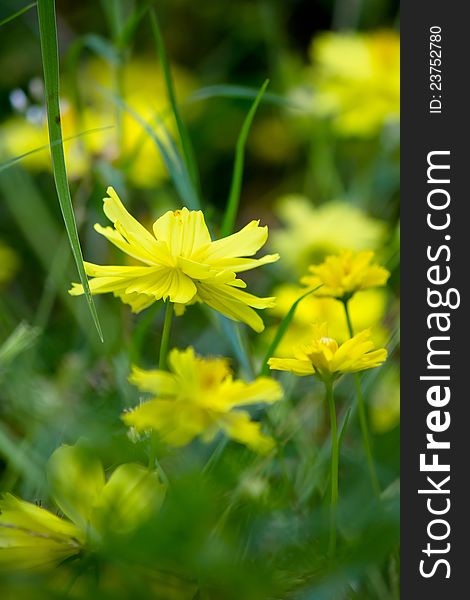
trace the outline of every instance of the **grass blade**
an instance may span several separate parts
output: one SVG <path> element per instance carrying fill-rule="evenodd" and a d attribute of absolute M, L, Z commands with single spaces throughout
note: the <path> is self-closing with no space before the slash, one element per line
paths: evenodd
<path fill-rule="evenodd" d="M 83 136 L 110 129 L 114 127 L 114 125 L 110 125 L 86 130 L 78 134 L 61 139 L 54 142 L 31 150 L 20 155 L 14 157 L 0 164 L 0 173 L 16 164 L 22 160 L 38 152 L 46 150 L 51 148 L 51 146 L 59 145 L 71 140 L 79 138 Z"/>
<path fill-rule="evenodd" d="M 245 150 L 245 146 L 252 122 L 263 95 L 270 81 L 266 80 L 257 95 L 245 119 L 241 129 L 239 137 L 237 141 L 232 181 L 226 209 L 222 225 L 221 233 L 222 237 L 230 235 L 233 231 L 236 217 L 238 210 L 243 173 Z"/>
<path fill-rule="evenodd" d="M 150 123 L 146 121 L 124 101 L 119 97 L 104 90 L 102 91 L 118 106 L 129 114 L 145 131 L 149 135 L 156 145 L 161 155 L 173 183 L 185 206 L 192 210 L 196 210 L 200 209 L 200 203 L 184 161 L 181 156 L 169 133 L 161 120 L 157 118 L 157 125 L 162 131 L 164 136 L 156 132 Z"/>
<path fill-rule="evenodd" d="M 36 2 L 33 2 L 18 11 L 0 21 L 0 27 L 10 22 L 18 17 L 19 17 L 35 6 L 36 6 Z"/>
<path fill-rule="evenodd" d="M 180 113 L 178 106 L 172 77 L 170 67 L 156 14 L 154 10 L 150 12 L 152 31 L 155 39 L 156 47 L 164 77 L 169 101 L 172 109 L 180 139 L 185 163 L 195 190 L 198 191 L 200 186 L 198 169 L 189 135 Z"/>
<path fill-rule="evenodd" d="M 85 271 L 83 260 L 67 177 L 63 148 L 60 118 L 59 93 L 59 67 L 55 4 L 54 0 L 37 0 L 41 49 L 43 67 L 48 125 L 51 148 L 51 156 L 55 183 L 60 205 L 72 251 L 91 314 L 100 338 L 103 342 L 103 335 Z"/>
<path fill-rule="evenodd" d="M 201 88 L 193 92 L 185 101 L 185 103 L 192 103 L 214 98 L 245 99 L 255 100 L 259 90 L 250 87 L 228 84 L 218 84 Z M 293 101 L 278 94 L 266 92 L 263 97 L 262 102 L 288 109 L 306 112 L 305 107 Z"/>
<path fill-rule="evenodd" d="M 288 312 L 280 323 L 275 336 L 266 354 L 262 364 L 261 375 L 268 375 L 269 373 L 268 361 L 273 355 L 284 336 L 293 318 L 297 308 L 301 301 L 311 294 L 315 292 L 322 287 L 323 284 L 313 289 L 308 291 L 301 296 L 293 303 Z"/>

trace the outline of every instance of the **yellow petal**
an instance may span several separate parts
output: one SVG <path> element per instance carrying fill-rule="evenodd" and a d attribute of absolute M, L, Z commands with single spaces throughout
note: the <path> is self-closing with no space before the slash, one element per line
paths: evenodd
<path fill-rule="evenodd" d="M 311 375 L 315 372 L 313 367 L 310 361 L 305 360 L 277 358 L 271 357 L 268 362 L 270 369 L 285 371 L 289 371 L 295 374 L 302 376 Z"/>
<path fill-rule="evenodd" d="M 160 508 L 165 496 L 165 487 L 160 480 L 156 472 L 137 464 L 130 463 L 121 465 L 115 469 L 105 486 L 95 508 L 93 516 L 93 523 L 98 530 L 102 532 L 108 531 L 112 534 L 123 534 L 128 533 L 145 521 L 156 511 Z"/>
<path fill-rule="evenodd" d="M 131 216 L 122 203 L 114 189 L 108 186 L 107 192 L 109 196 L 103 199 L 103 209 L 105 214 L 113 223 L 121 235 L 133 246 L 139 247 L 139 252 L 143 253 L 151 260 L 161 254 L 161 248 L 153 236 L 135 218 Z"/>
<path fill-rule="evenodd" d="M 173 375 L 165 371 L 159 370 L 153 370 L 147 371 L 134 366 L 132 370 L 132 374 L 129 378 L 130 383 L 136 386 L 142 391 L 150 392 L 160 397 L 175 396 L 178 391 L 177 383 Z"/>
<path fill-rule="evenodd" d="M 75 523 L 84 530 L 87 529 L 93 507 L 103 490 L 105 479 L 102 464 L 91 451 L 79 446 L 68 446 L 64 445 L 57 449 L 50 458 L 47 467 L 48 477 L 56 502 L 63 512 Z"/>
<path fill-rule="evenodd" d="M 253 220 L 238 232 L 227 237 L 212 242 L 208 248 L 203 253 L 204 260 L 209 262 L 221 259 L 252 256 L 265 244 L 268 236 L 268 227 L 259 227 L 259 221 Z"/>
<path fill-rule="evenodd" d="M 249 415 L 244 412 L 235 411 L 226 415 L 221 419 L 220 424 L 222 428 L 229 437 L 249 447 L 256 452 L 263 454 L 268 453 L 275 445 L 272 438 L 262 433 L 260 423 L 251 421 Z"/>
<path fill-rule="evenodd" d="M 268 377 L 260 377 L 252 382 L 248 383 L 239 380 L 235 381 L 229 381 L 221 386 L 220 392 L 224 406 L 229 408 L 237 406 L 241 406 L 265 402 L 271 403 L 280 400 L 283 394 L 282 388 L 278 382 Z"/>
<path fill-rule="evenodd" d="M 172 256 L 181 256 L 189 258 L 202 247 L 210 243 L 210 235 L 206 226 L 202 211 L 190 211 L 186 208 L 175 211 L 168 211 L 154 223 L 153 229 L 156 239 L 166 243 Z"/>

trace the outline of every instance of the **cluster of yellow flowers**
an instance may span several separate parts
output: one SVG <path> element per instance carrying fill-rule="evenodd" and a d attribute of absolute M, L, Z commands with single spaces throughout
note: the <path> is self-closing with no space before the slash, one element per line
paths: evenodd
<path fill-rule="evenodd" d="M 253 220 L 237 233 L 213 241 L 201 211 L 180 210 L 167 212 L 155 221 L 152 234 L 129 214 L 113 188 L 108 188 L 103 211 L 114 227 L 95 226 L 96 231 L 140 264 L 136 265 L 102 266 L 86 262 L 92 294 L 112 293 L 137 312 L 160 300 L 183 308 L 196 302 L 203 303 L 231 319 L 245 323 L 259 333 L 265 326 L 255 310 L 273 306 L 274 298 L 260 298 L 247 292 L 245 283 L 238 274 L 279 260 L 278 253 L 252 258 L 267 240 L 269 230 Z M 14 562 L 31 567 L 47 566 L 99 545 L 111 536 L 125 534 L 141 524 L 163 500 L 165 488 L 155 470 L 132 464 L 119 465 L 106 482 L 101 463 L 77 446 L 59 448 L 49 460 L 49 478 L 54 500 L 66 517 L 60 518 L 42 508 L 7 495 L 0 501 L 0 565 L 9 566 Z M 123 422 L 137 432 L 151 432 L 169 446 L 184 446 L 199 436 L 204 442 L 211 442 L 219 432 L 261 454 L 269 453 L 275 449 L 275 440 L 262 431 L 262 423 L 252 420 L 246 408 L 254 404 L 278 402 L 284 394 L 281 385 L 273 378 L 260 376 L 250 382 L 235 379 L 227 358 L 197 356 L 193 347 L 182 350 L 173 348 L 158 370 L 147 371 L 134 366 L 129 381 L 151 397 L 122 415 Z M 357 372 L 380 366 L 388 355 L 384 348 L 376 349 L 367 329 L 340 344 L 329 336 L 327 323 L 313 324 L 309 341 L 294 349 L 292 357 L 270 358 L 269 368 L 318 377 L 331 392 L 334 381 L 343 374 Z M 310 274 L 301 280 L 307 288 L 345 303 L 358 291 L 385 284 L 389 272 L 373 262 L 373 253 L 345 251 L 336 256 L 329 256 L 322 264 L 310 267 Z M 332 498 L 337 477 L 337 451 L 332 473 Z M 73 283 L 70 294 L 84 294 L 82 286 Z M 332 428 L 333 450 L 338 442 Z M 336 428 L 336 417 L 332 413 L 332 427 Z"/>

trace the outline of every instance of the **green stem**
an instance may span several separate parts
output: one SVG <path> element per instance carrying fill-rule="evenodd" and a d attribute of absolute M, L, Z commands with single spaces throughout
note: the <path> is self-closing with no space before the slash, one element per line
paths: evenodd
<path fill-rule="evenodd" d="M 367 415 L 364 397 L 362 391 L 361 381 L 359 373 L 355 373 L 354 377 L 358 406 L 358 412 L 364 450 L 366 455 L 371 484 L 375 495 L 379 497 L 381 492 L 373 458 L 371 446 L 369 428 L 367 419 Z M 351 338 L 354 336 L 354 332 L 350 316 L 349 305 L 349 300 L 344 300 L 343 303 L 349 334 Z"/>
<path fill-rule="evenodd" d="M 337 422 L 333 391 L 333 381 L 325 381 L 326 397 L 330 415 L 331 437 L 331 486 L 330 509 L 330 523 L 329 546 L 329 556 L 334 557 L 336 549 L 337 527 L 337 514 L 338 492 L 339 448 Z"/>
<path fill-rule="evenodd" d="M 173 315 L 173 303 L 167 300 L 165 304 L 166 305 L 165 316 L 162 335 L 160 348 L 159 361 L 159 370 L 165 370 L 167 366 L 167 357 L 169 345 L 171 327 Z"/>

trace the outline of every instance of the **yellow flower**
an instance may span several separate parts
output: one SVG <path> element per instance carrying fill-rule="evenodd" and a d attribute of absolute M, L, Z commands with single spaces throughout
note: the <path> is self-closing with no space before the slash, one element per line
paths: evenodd
<path fill-rule="evenodd" d="M 361 371 L 380 366 L 386 359 L 388 352 L 384 349 L 374 349 L 374 345 L 370 338 L 370 331 L 366 329 L 340 345 L 332 338 L 328 337 L 327 323 L 313 326 L 313 337 L 309 344 L 302 345 L 294 348 L 294 358 L 271 358 L 268 363 L 271 369 L 289 371 L 302 376 L 315 374 L 321 379 L 325 381 L 337 378 L 344 373 L 351 373 Z"/>
<path fill-rule="evenodd" d="M 343 299 L 351 297 L 355 292 L 366 289 L 385 285 L 390 275 L 389 271 L 372 261 L 375 253 L 371 251 L 364 251 L 356 253 L 350 250 L 346 250 L 338 255 L 327 257 L 322 264 L 309 266 L 309 270 L 312 274 L 303 277 L 300 282 L 309 287 L 315 287 L 321 284 L 325 286 L 318 291 L 320 295 L 328 296 Z"/>
<path fill-rule="evenodd" d="M 16 254 L 7 246 L 0 242 L 0 284 L 9 281 L 14 274 L 18 267 L 18 260 Z"/>
<path fill-rule="evenodd" d="M 234 379 L 226 358 L 202 358 L 195 355 L 194 351 L 191 347 L 183 351 L 174 348 L 169 355 L 170 372 L 158 370 L 146 371 L 134 367 L 130 381 L 141 390 L 153 394 L 154 398 L 122 416 L 124 422 L 138 431 L 154 430 L 160 434 L 163 441 L 174 446 L 183 446 L 199 435 L 206 442 L 211 441 L 220 430 L 231 438 L 261 453 L 269 451 L 273 446 L 273 440 L 262 433 L 260 423 L 251 421 L 248 412 L 238 409 L 245 406 L 266 402 L 274 402 L 281 398 L 282 390 L 279 384 L 270 378 L 260 377 L 249 383 Z"/>
<path fill-rule="evenodd" d="M 48 464 L 48 476 L 54 501 L 65 516 L 61 518 L 41 507 L 7 493 L 0 500 L 0 570 L 53 568 L 67 558 L 77 555 L 84 549 L 94 549 L 108 536 L 121 536 L 129 533 L 150 516 L 162 504 L 165 488 L 155 472 L 136 464 L 124 464 L 117 467 L 106 482 L 101 462 L 93 454 L 78 446 L 62 446 L 53 453 Z"/>
<path fill-rule="evenodd" d="M 343 305 L 334 298 L 311 294 L 302 300 L 297 307 L 293 318 L 278 347 L 276 352 L 279 357 L 287 357 L 291 355 L 292 346 L 308 343 L 310 336 L 310 323 L 315 322 L 327 322 L 329 326 L 329 335 L 341 343 L 349 338 Z M 370 328 L 373 341 L 377 344 L 382 344 L 386 342 L 389 336 L 387 331 L 382 324 L 387 304 L 387 292 L 383 289 L 376 288 L 357 292 L 349 301 L 348 305 L 351 319 L 357 331 Z M 284 318 L 296 300 L 306 292 L 300 285 L 282 284 L 274 289 L 273 293 L 276 298 L 276 306 L 268 312 L 278 319 Z M 262 340 L 266 348 L 272 340 L 277 330 L 277 325 L 267 329 Z"/>
<path fill-rule="evenodd" d="M 378 132 L 386 122 L 398 122 L 400 107 L 400 48 L 399 35 L 393 31 L 377 31 L 362 34 L 352 33 L 325 33 L 316 37 L 312 45 L 311 54 L 314 65 L 313 70 L 313 80 L 315 87 L 314 99 L 316 110 L 321 114 L 331 114 L 336 132 L 343 135 L 370 136 Z"/>
<path fill-rule="evenodd" d="M 262 309 L 273 306 L 274 298 L 259 298 L 244 291 L 246 284 L 235 274 L 278 260 L 279 255 L 266 255 L 260 259 L 246 258 L 256 253 L 267 241 L 268 227 L 259 227 L 259 221 L 252 221 L 236 234 L 212 242 L 202 211 L 190 211 L 186 208 L 175 211 L 168 211 L 153 224 L 153 235 L 128 213 L 113 188 L 109 187 L 107 191 L 109 197 L 104 198 L 104 213 L 114 223 L 114 228 L 95 225 L 95 230 L 127 254 L 141 262 L 141 266 L 103 266 L 85 262 L 86 273 L 94 278 L 89 281 L 92 294 L 112 293 L 130 306 L 137 313 L 160 299 L 183 305 L 197 301 L 202 302 L 232 319 L 244 322 L 258 332 L 264 329 L 263 321 L 252 308 Z M 83 295 L 83 287 L 78 284 L 72 284 L 71 295 Z"/>
<path fill-rule="evenodd" d="M 284 264 L 300 273 L 304 272 L 309 265 L 317 261 L 323 260 L 326 255 L 336 253 L 345 248 L 355 250 L 376 249 L 385 234 L 385 223 L 368 216 L 359 208 L 345 202 L 333 201 L 317 207 L 305 196 L 291 195 L 282 198 L 277 205 L 276 212 L 285 227 L 273 232 L 270 237 L 272 244 L 282 255 Z"/>

